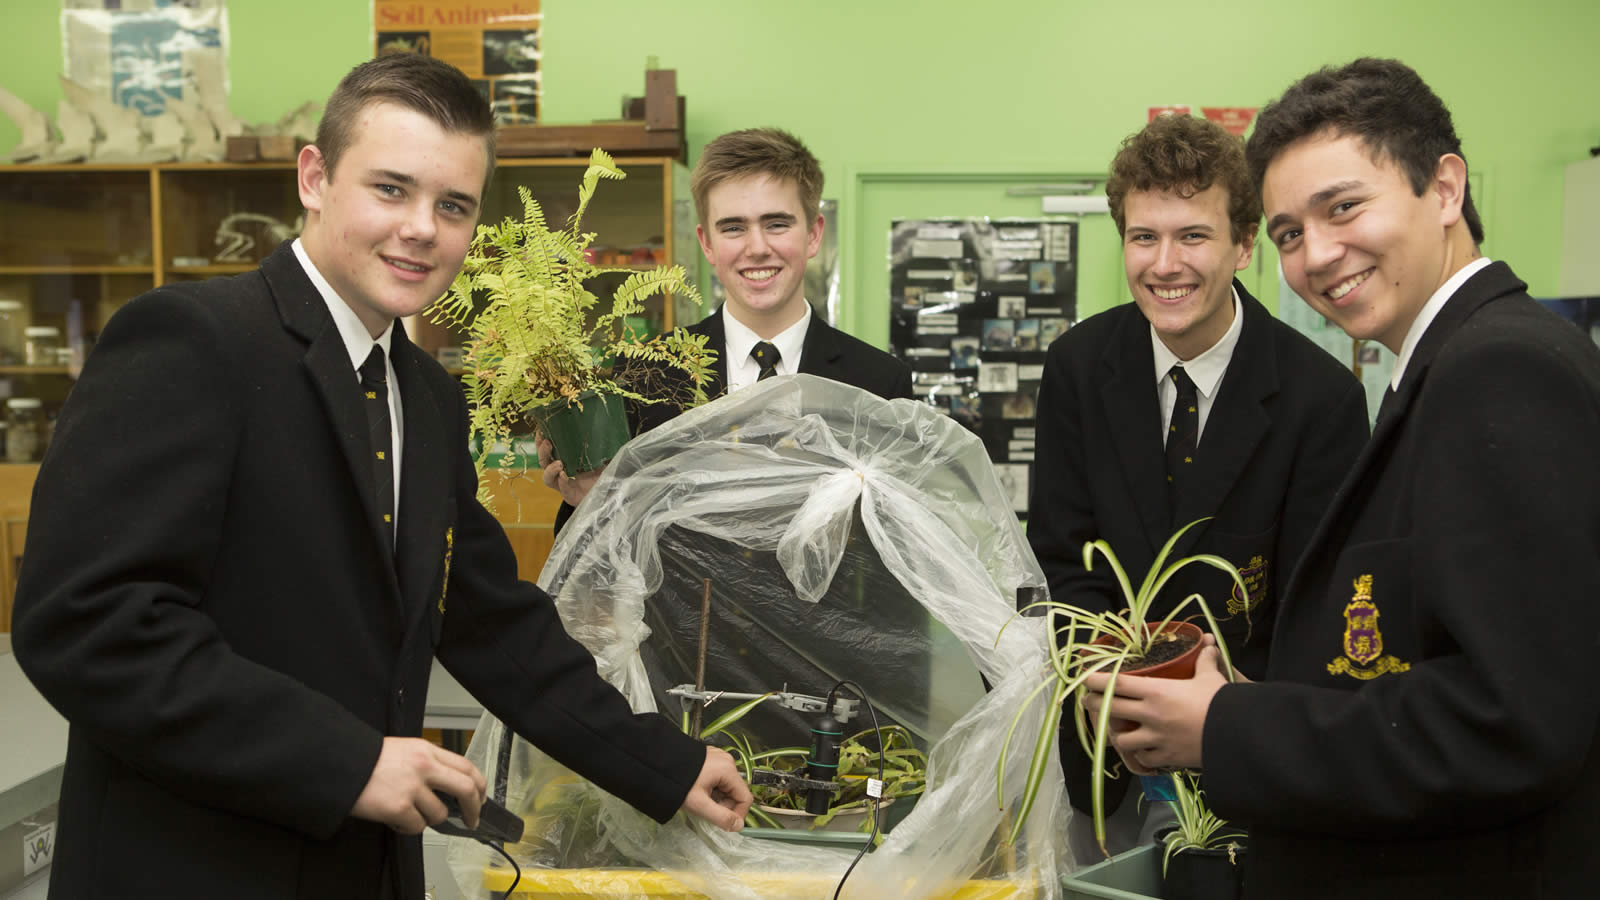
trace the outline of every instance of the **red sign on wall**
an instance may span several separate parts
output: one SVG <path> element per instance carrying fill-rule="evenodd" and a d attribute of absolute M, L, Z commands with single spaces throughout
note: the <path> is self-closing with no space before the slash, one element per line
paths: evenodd
<path fill-rule="evenodd" d="M 1229 132 L 1236 135 L 1243 136 L 1257 111 L 1257 107 L 1202 107 L 1204 118 L 1217 123 Z"/>

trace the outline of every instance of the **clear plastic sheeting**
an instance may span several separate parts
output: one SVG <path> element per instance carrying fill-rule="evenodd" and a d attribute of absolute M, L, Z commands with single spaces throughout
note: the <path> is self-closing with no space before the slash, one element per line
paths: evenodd
<path fill-rule="evenodd" d="M 659 710 L 677 722 L 687 717 L 685 703 L 667 689 L 696 682 L 705 582 L 711 580 L 704 689 L 757 695 L 778 690 L 823 697 L 844 679 L 863 688 L 882 726 L 901 725 L 929 755 L 926 792 L 897 802 L 911 809 L 850 873 L 841 897 L 1051 897 L 1070 863 L 1061 836 L 1068 811 L 1055 758 L 1019 840 L 1006 842 L 1046 710 L 1043 698 L 1030 699 L 1049 669 L 1044 621 L 1015 616 L 1018 596 L 1044 596 L 1045 581 L 979 439 L 926 404 L 878 397 L 830 380 L 799 375 L 772 378 L 687 413 L 629 443 L 610 465 L 559 537 L 541 576 L 570 633 L 595 653 L 601 673 L 640 711 Z M 523 889 L 541 896 L 658 897 L 703 894 L 717 900 L 831 897 L 857 850 L 722 832 L 681 814 L 663 827 L 574 775 L 485 715 L 467 753 L 510 807 L 529 823 L 523 843 L 507 848 L 523 869 Z M 728 729 L 764 749 L 808 744 L 816 715 L 768 701 Z M 448 857 L 466 896 L 486 897 L 510 884 L 510 871 L 489 848 L 453 838 Z M 996 764 L 1014 714 L 1027 705 L 1002 780 Z M 705 724 L 738 705 L 722 699 L 704 709 Z M 843 730 L 854 734 L 873 727 L 864 709 Z"/>

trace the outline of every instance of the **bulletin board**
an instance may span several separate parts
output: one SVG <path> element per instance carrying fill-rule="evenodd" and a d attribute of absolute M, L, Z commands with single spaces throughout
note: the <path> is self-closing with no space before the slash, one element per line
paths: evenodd
<path fill-rule="evenodd" d="M 954 218 L 893 221 L 890 238 L 890 351 L 912 366 L 916 395 L 980 435 L 1018 514 L 1025 514 L 1032 477 L 1035 408 L 1047 347 L 1077 321 L 1077 221 Z"/>

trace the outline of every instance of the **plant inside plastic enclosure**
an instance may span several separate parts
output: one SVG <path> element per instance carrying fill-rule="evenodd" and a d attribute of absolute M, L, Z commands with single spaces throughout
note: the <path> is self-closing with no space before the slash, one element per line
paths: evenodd
<path fill-rule="evenodd" d="M 910 732 L 896 723 L 858 731 L 842 738 L 838 743 L 837 768 L 830 771 L 828 809 L 807 823 L 810 829 L 823 829 L 839 814 L 879 808 L 891 801 L 915 797 L 926 789 L 927 754 L 916 745 Z M 807 807 L 806 786 L 820 784 L 810 779 L 816 747 L 799 745 L 764 749 L 732 727 L 761 704 L 806 696 L 774 691 L 751 697 L 695 732 L 688 705 L 683 710 L 681 728 L 704 742 L 716 740 L 731 754 L 756 798 L 746 818 L 747 826 L 783 828 L 768 809 L 804 811 Z M 875 802 L 869 794 L 869 782 L 879 778 L 881 761 L 881 791 Z M 873 831 L 874 819 L 864 818 L 858 829 L 865 832 Z"/>
<path fill-rule="evenodd" d="M 1091 803 L 1096 839 L 1109 857 L 1105 843 L 1104 777 L 1116 777 L 1106 769 L 1106 754 L 1111 728 L 1110 703 L 1103 704 L 1092 722 L 1083 704 L 1089 675 L 1107 673 L 1106 696 L 1114 695 L 1116 678 L 1124 671 L 1135 671 L 1164 644 L 1175 639 L 1166 629 L 1193 604 L 1217 637 L 1216 645 L 1229 678 L 1233 679 L 1233 664 L 1215 619 L 1204 598 L 1197 593 L 1187 596 L 1159 621 L 1150 622 L 1150 610 L 1160 592 L 1177 572 L 1192 564 L 1208 565 L 1229 574 L 1243 597 L 1249 593 L 1236 567 L 1215 554 L 1195 554 L 1168 564 L 1166 560 L 1183 533 L 1206 519 L 1199 519 L 1176 531 L 1160 549 L 1137 592 L 1111 547 L 1101 539 L 1084 544 L 1084 569 L 1092 570 L 1096 552 L 1104 557 L 1128 605 L 1120 611 L 1093 612 L 1064 602 L 1049 600 L 1030 604 L 1018 613 L 1043 610 L 1049 631 L 1057 640 L 1049 661 L 1051 669 L 1012 720 L 998 762 L 997 777 L 1003 780 L 1013 737 L 1026 709 L 1043 694 L 1049 702 L 1044 723 L 1036 737 L 1021 804 L 1009 838 L 1015 842 L 1048 769 L 1064 702 L 1069 695 L 1075 696 L 1073 723 L 1080 743 L 1092 760 Z"/>

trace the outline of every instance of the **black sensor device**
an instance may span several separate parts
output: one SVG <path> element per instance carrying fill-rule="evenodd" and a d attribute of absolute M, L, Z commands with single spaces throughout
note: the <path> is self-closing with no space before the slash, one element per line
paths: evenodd
<path fill-rule="evenodd" d="M 492 798 L 486 797 L 481 805 L 478 828 L 473 829 L 466 826 L 459 803 L 455 797 L 440 791 L 434 793 L 447 807 L 447 818 L 442 822 L 429 826 L 438 832 L 449 835 L 473 838 L 482 841 L 497 841 L 507 844 L 514 844 L 521 840 L 524 829 L 524 821 Z"/>
<path fill-rule="evenodd" d="M 817 781 L 831 781 L 837 778 L 840 748 L 843 740 L 843 725 L 829 713 L 824 712 L 812 729 L 814 737 L 810 754 L 806 760 L 807 777 Z M 806 811 L 814 815 L 826 813 L 832 797 L 832 791 L 814 788 L 807 791 Z"/>

